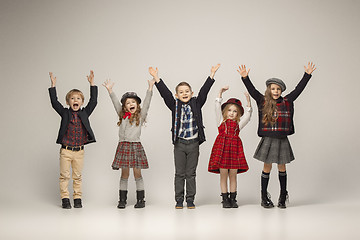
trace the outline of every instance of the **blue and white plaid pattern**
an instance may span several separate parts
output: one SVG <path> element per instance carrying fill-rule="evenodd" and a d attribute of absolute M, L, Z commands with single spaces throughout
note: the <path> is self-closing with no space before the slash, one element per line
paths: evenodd
<path fill-rule="evenodd" d="M 181 111 L 180 122 L 179 137 L 182 138 L 188 138 L 193 136 L 197 133 L 198 129 L 195 119 L 193 118 L 193 114 L 191 110 L 191 108 L 189 104 L 183 104 L 182 107 Z"/>

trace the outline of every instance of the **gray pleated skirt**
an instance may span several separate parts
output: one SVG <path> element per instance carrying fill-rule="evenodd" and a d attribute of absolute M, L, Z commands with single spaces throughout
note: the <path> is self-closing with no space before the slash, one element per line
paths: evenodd
<path fill-rule="evenodd" d="M 268 164 L 273 163 L 281 164 L 285 164 L 289 163 L 295 159 L 290 143 L 287 137 L 283 138 L 262 137 L 259 144 L 258 145 L 254 155 L 254 158 Z"/>

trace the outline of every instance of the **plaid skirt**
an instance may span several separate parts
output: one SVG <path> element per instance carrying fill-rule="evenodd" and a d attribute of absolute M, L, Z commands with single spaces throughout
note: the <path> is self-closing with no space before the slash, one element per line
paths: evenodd
<path fill-rule="evenodd" d="M 273 163 L 281 164 L 285 164 L 289 163 L 295 159 L 290 143 L 287 137 L 283 138 L 262 137 L 259 144 L 258 145 L 254 155 L 254 158 L 268 164 Z"/>
<path fill-rule="evenodd" d="M 149 168 L 147 158 L 143 147 L 141 143 L 139 142 L 119 142 L 116 152 L 114 160 L 112 164 L 112 169 L 117 170 L 120 168 L 136 168 L 145 169 Z"/>

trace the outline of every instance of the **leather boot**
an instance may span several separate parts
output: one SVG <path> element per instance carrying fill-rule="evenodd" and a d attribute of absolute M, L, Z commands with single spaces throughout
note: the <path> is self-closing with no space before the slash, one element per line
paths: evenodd
<path fill-rule="evenodd" d="M 229 195 L 229 193 L 221 193 L 222 199 L 222 204 L 223 208 L 231 208 L 232 206 L 230 202 Z"/>
<path fill-rule="evenodd" d="M 68 198 L 63 198 L 62 201 L 62 208 L 67 209 L 71 209 L 70 199 Z"/>
<path fill-rule="evenodd" d="M 126 206 L 127 195 L 128 191 L 126 190 L 119 190 L 119 201 L 117 207 L 117 208 L 122 209 L 124 209 Z"/>
<path fill-rule="evenodd" d="M 74 208 L 82 208 L 82 201 L 79 197 L 78 199 L 74 199 Z"/>
<path fill-rule="evenodd" d="M 262 192 L 261 195 L 261 206 L 263 206 L 265 208 L 270 208 L 274 207 L 274 205 L 272 201 L 271 202 L 271 197 L 269 193 L 267 192 Z"/>
<path fill-rule="evenodd" d="M 145 201 L 144 199 L 145 195 L 144 190 L 140 190 L 142 191 L 136 191 L 137 198 L 137 202 L 134 206 L 134 208 L 144 208 L 145 206 Z"/>
<path fill-rule="evenodd" d="M 237 192 L 230 192 L 230 198 L 229 196 L 230 203 L 232 208 L 238 208 L 238 206 L 236 198 Z"/>
<path fill-rule="evenodd" d="M 286 201 L 288 201 L 288 192 L 286 191 L 282 192 L 280 192 L 279 200 L 278 203 L 278 207 L 281 208 L 286 208 Z"/>

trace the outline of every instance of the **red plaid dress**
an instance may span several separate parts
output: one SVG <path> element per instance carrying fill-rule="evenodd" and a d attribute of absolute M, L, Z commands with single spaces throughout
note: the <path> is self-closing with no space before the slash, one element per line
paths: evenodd
<path fill-rule="evenodd" d="M 219 133 L 217 137 L 213 146 L 208 168 L 208 172 L 220 173 L 220 168 L 225 169 L 237 169 L 237 173 L 242 173 L 248 171 L 248 166 L 244 154 L 242 142 L 239 136 L 239 126 L 237 122 L 233 120 L 228 119 L 219 126 L 218 129 Z"/>

